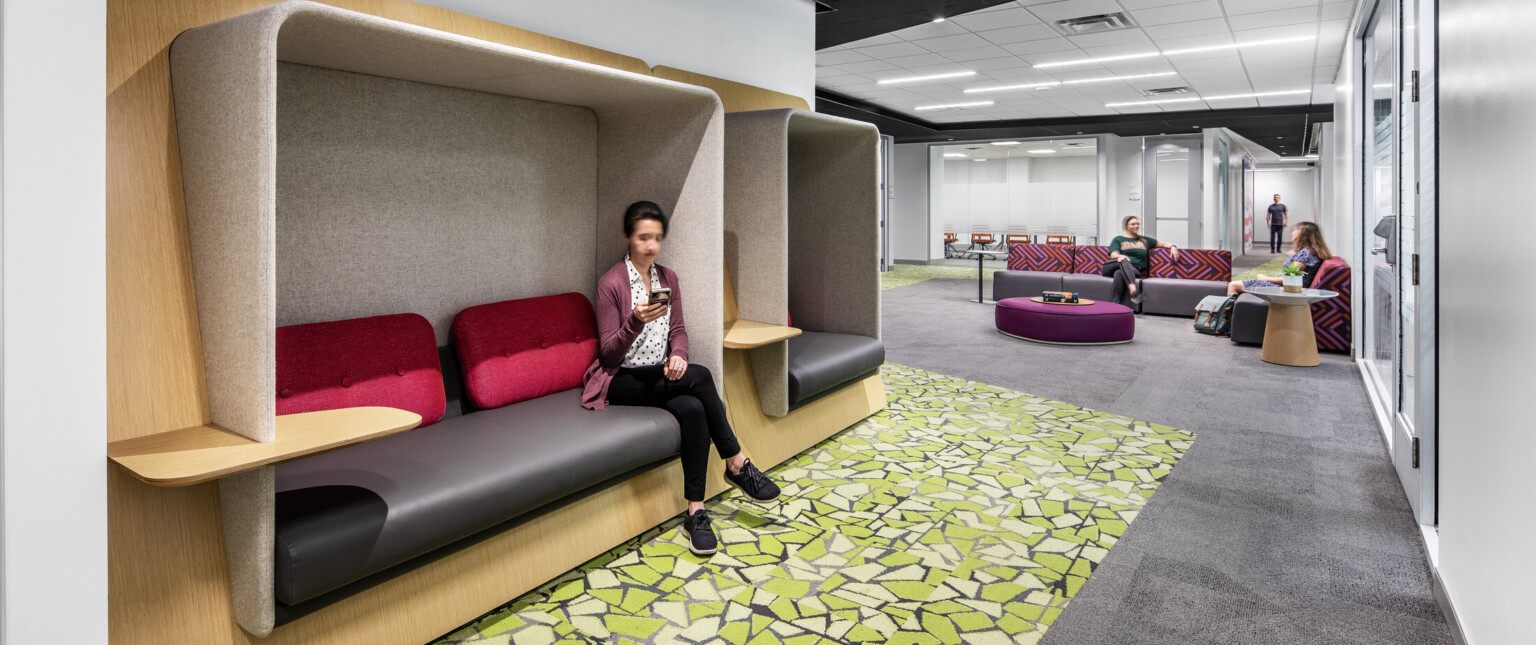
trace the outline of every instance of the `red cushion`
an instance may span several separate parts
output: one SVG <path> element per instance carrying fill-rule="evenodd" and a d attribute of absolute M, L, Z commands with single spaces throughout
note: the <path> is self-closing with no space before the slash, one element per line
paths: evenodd
<path fill-rule="evenodd" d="M 1108 246 L 1072 246 L 1073 272 L 1078 273 L 1099 275 L 1102 264 L 1110 261 L 1109 250 Z"/>
<path fill-rule="evenodd" d="M 1225 250 L 1205 249 L 1180 249 L 1180 258 L 1176 263 L 1173 259 L 1170 250 L 1165 248 L 1155 248 L 1151 252 L 1149 277 L 1217 281 L 1231 281 L 1231 253 Z"/>
<path fill-rule="evenodd" d="M 585 370 L 596 355 L 597 341 L 593 309 L 588 299 L 580 292 L 499 302 L 467 308 L 456 315 L 451 329 L 464 377 L 466 395 L 471 404 L 480 409 L 491 409 L 582 386 Z"/>
<path fill-rule="evenodd" d="M 380 406 L 409 410 L 422 416 L 422 427 L 440 420 L 447 406 L 433 328 L 425 318 L 416 314 L 398 314 L 282 327 L 276 329 L 276 413 L 280 415 L 351 407 Z"/>
<path fill-rule="evenodd" d="M 1065 245 L 1031 244 L 1013 244 L 1010 248 L 1009 270 L 1018 270 L 1061 272 L 1070 272 L 1072 265 L 1072 257 L 1070 247 Z"/>
<path fill-rule="evenodd" d="M 1341 258 L 1335 257 L 1323 262 L 1313 280 L 1312 288 L 1338 292 L 1338 296 L 1311 304 L 1318 349 L 1325 350 L 1348 352 L 1352 344 L 1351 313 L 1351 278 L 1349 266 Z"/>

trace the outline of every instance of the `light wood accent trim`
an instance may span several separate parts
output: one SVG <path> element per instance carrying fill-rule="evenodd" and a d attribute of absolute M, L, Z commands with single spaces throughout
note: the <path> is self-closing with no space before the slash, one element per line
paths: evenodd
<path fill-rule="evenodd" d="M 797 328 L 763 323 L 745 320 L 738 320 L 725 325 L 724 347 L 728 349 L 748 349 L 758 347 L 785 340 L 800 335 L 803 331 Z"/>
<path fill-rule="evenodd" d="M 1304 301 L 1299 304 L 1282 304 L 1278 298 L 1269 305 L 1260 360 L 1270 363 L 1291 366 L 1315 366 L 1319 364 L 1313 317 L 1310 304 Z"/>
<path fill-rule="evenodd" d="M 657 77 L 709 88 L 720 97 L 726 112 L 737 112 L 789 108 L 811 109 L 806 101 L 801 97 L 728 80 L 664 66 L 656 66 L 651 71 Z"/>
<path fill-rule="evenodd" d="M 145 482 L 161 486 L 180 486 L 200 483 L 266 465 L 409 430 L 421 425 L 422 417 L 416 413 L 387 407 L 357 407 L 277 416 L 277 440 L 264 443 L 251 440 L 214 425 L 200 425 L 164 433 L 113 442 L 108 445 L 108 457 Z"/>
<path fill-rule="evenodd" d="M 726 390 L 725 402 L 729 419 L 744 448 L 756 463 L 764 469 L 789 459 L 887 406 L 882 377 L 878 374 L 849 385 L 790 412 L 785 417 L 773 417 L 763 414 L 748 350 L 725 350 L 724 355 Z"/>

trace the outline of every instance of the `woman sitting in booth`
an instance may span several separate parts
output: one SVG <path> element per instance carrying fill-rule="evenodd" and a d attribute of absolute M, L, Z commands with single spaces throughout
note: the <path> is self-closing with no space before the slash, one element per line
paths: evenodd
<path fill-rule="evenodd" d="M 710 442 L 726 463 L 725 481 L 757 502 L 775 501 L 781 492 L 741 451 L 708 368 L 688 362 L 688 342 L 682 308 L 672 306 L 683 301 L 677 273 L 656 263 L 668 226 L 668 217 L 657 204 L 643 200 L 627 207 L 623 223 L 628 254 L 599 278 L 595 306 L 599 345 L 598 355 L 586 372 L 582 407 L 601 411 L 607 404 L 664 408 L 676 418 L 682 430 L 681 457 L 684 476 L 683 488 L 688 507 L 683 526 L 694 554 L 707 555 L 717 551 L 717 541 L 703 504 Z"/>
<path fill-rule="evenodd" d="M 1127 305 L 1140 302 L 1138 278 L 1149 270 L 1149 255 L 1152 248 L 1169 248 L 1174 260 L 1179 260 L 1178 246 L 1140 235 L 1141 221 L 1134 215 L 1123 218 L 1122 226 L 1129 236 L 1115 236 L 1109 246 L 1111 261 L 1104 263 L 1100 270 L 1102 276 L 1114 278 L 1113 300 L 1118 304 Z"/>
<path fill-rule="evenodd" d="M 1323 262 L 1333 257 L 1324 240 L 1319 227 L 1314 222 L 1300 222 L 1293 231 L 1291 238 L 1292 247 L 1290 255 L 1283 266 L 1295 263 L 1303 268 L 1303 288 L 1310 288 L 1314 278 Z M 1280 286 L 1283 282 L 1282 277 L 1261 275 L 1256 279 L 1229 282 L 1227 290 L 1228 295 L 1242 294 L 1249 288 Z"/>

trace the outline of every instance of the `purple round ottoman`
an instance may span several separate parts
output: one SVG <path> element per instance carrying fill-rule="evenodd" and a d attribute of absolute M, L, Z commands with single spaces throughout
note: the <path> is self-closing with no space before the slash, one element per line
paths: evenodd
<path fill-rule="evenodd" d="M 1063 344 L 1113 344 L 1130 342 L 1134 335 L 1135 322 L 1132 310 L 1122 305 L 1101 301 L 1086 305 L 1067 305 L 1039 303 L 1024 297 L 998 300 L 995 310 L 995 321 L 997 329 L 1004 334 L 1036 342 Z"/>

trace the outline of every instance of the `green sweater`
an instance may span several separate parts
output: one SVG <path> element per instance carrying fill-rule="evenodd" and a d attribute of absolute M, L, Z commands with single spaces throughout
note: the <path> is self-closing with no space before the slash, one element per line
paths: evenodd
<path fill-rule="evenodd" d="M 1149 267 L 1149 255 L 1150 249 L 1155 248 L 1159 242 L 1154 238 L 1142 236 L 1139 241 L 1135 238 L 1123 236 L 1116 236 L 1111 242 L 1108 249 L 1112 252 L 1118 252 L 1130 259 L 1132 263 L 1140 272 L 1146 272 Z"/>

